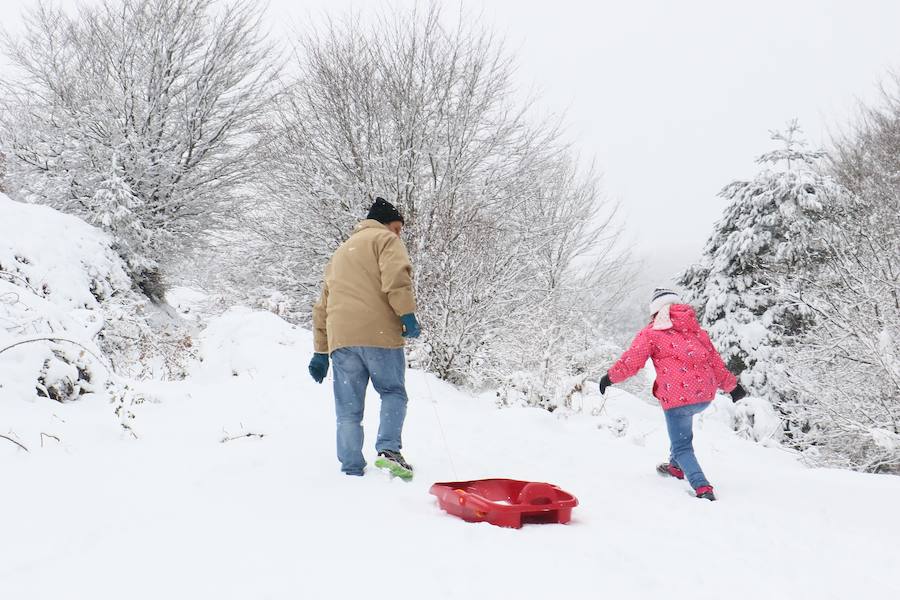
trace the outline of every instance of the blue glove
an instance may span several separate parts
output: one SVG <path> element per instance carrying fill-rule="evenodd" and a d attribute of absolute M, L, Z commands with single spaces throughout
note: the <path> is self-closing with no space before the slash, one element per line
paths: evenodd
<path fill-rule="evenodd" d="M 402 334 L 403 338 L 415 338 L 419 337 L 421 330 L 414 313 L 410 313 L 400 317 L 404 330 Z"/>
<path fill-rule="evenodd" d="M 325 353 L 315 353 L 309 365 L 309 372 L 313 379 L 318 383 L 322 383 L 322 382 L 327 374 L 329 366 L 329 356 Z"/>
<path fill-rule="evenodd" d="M 607 373 L 601 379 L 599 383 L 600 394 L 604 396 L 606 388 L 612 385 L 612 383 Z"/>

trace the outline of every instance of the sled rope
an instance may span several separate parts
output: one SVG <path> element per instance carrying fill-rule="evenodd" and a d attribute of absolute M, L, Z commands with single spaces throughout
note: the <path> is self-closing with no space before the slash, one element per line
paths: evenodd
<path fill-rule="evenodd" d="M 428 382 L 428 377 L 427 373 L 423 373 L 423 376 L 427 391 L 435 416 L 439 429 L 443 443 L 455 480 L 459 479 L 449 446 L 447 440 L 444 429 L 437 406 L 437 401 L 432 393 L 430 385 Z"/>

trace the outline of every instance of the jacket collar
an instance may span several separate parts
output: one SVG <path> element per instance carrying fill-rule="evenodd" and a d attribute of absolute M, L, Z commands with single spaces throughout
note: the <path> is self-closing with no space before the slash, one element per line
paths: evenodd
<path fill-rule="evenodd" d="M 376 220 L 372 219 L 365 219 L 358 223 L 354 228 L 353 233 L 357 233 L 366 229 L 378 228 L 390 231 L 388 227 Z"/>

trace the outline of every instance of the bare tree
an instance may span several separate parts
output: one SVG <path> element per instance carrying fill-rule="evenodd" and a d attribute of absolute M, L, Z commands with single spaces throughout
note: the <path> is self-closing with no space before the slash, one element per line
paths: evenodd
<path fill-rule="evenodd" d="M 311 304 L 318 292 L 323 265 L 377 195 L 396 203 L 405 215 L 407 242 L 414 263 L 421 315 L 427 337 L 414 356 L 429 368 L 452 381 L 476 383 L 480 376 L 495 382 L 515 368 L 529 368 L 542 362 L 535 348 L 551 337 L 535 337 L 576 314 L 591 313 L 600 302 L 583 302 L 593 297 L 616 301 L 620 271 L 614 252 L 613 209 L 600 194 L 596 174 L 578 171 L 555 123 L 530 120 L 530 103 L 514 101 L 513 62 L 493 35 L 462 18 L 453 30 L 443 25 L 439 10 L 434 7 L 385 13 L 369 28 L 354 17 L 326 23 L 303 38 L 297 51 L 299 78 L 276 108 L 266 159 L 271 167 L 261 202 L 250 219 L 273 248 L 266 254 L 283 281 L 293 276 L 295 290 Z M 574 341 L 576 334 L 550 336 Z"/>
<path fill-rule="evenodd" d="M 886 88 L 883 104 L 865 108 L 856 129 L 837 142 L 831 168 L 848 193 L 825 217 L 830 224 L 827 248 L 818 270 L 803 277 L 797 299 L 816 314 L 815 325 L 789 360 L 791 379 L 801 394 L 797 414 L 806 419 L 806 429 L 799 441 L 826 462 L 863 470 L 900 473 L 900 218 L 900 79 L 894 79 L 894 88 Z"/>
<path fill-rule="evenodd" d="M 3 83 L 0 143 L 7 153 L 7 187 L 16 197 L 74 213 L 113 232 L 137 282 L 152 296 L 158 296 L 159 266 L 187 250 L 234 212 L 234 206 L 259 167 L 258 153 L 250 151 L 261 111 L 270 102 L 276 72 L 274 51 L 259 29 L 259 8 L 250 0 L 237 0 L 229 4 L 208 0 L 102 0 L 98 5 L 82 6 L 74 16 L 42 2 L 28 14 L 22 38 L 5 40 L 5 49 L 19 76 Z"/>

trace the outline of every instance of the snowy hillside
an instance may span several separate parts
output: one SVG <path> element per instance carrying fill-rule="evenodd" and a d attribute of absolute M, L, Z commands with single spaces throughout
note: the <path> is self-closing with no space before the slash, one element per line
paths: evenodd
<path fill-rule="evenodd" d="M 312 335 L 269 314 L 236 308 L 210 323 L 200 339 L 202 356 L 186 381 L 143 384 L 144 402 L 132 406 L 134 438 L 120 428 L 111 405 L 95 394 L 73 403 L 3 399 L 0 403 L 0 433 L 14 431 L 30 453 L 1 439 L 3 543 L 0 547 L 0 597 L 17 599 L 300 598 L 540 598 L 831 599 L 900 597 L 897 508 L 900 504 L 900 478 L 804 468 L 787 452 L 740 439 L 712 413 L 698 423 L 696 446 L 721 501 L 714 503 L 693 499 L 685 483 L 659 478 L 652 467 L 666 455 L 667 441 L 660 410 L 616 389 L 599 417 L 590 415 L 600 397 L 588 397 L 584 413 L 567 415 L 534 409 L 495 409 L 491 397 L 473 397 L 420 372 L 409 372 L 410 403 L 404 450 L 418 472 L 408 485 L 371 469 L 363 479 L 343 477 L 334 456 L 334 419 L 329 380 L 318 386 L 306 374 Z M 550 481 L 575 494 L 581 500 L 569 525 L 528 525 L 519 531 L 463 522 L 441 512 L 427 490 L 432 482 L 497 476 Z M 371 461 L 378 401 L 370 389 L 367 450 Z M 607 426 L 619 418 L 622 434 Z"/>
<path fill-rule="evenodd" d="M 135 291 L 109 236 L 80 219 L 43 206 L 18 203 L 0 193 L 0 350 L 7 349 L 0 354 L 0 398 L 32 398 L 36 393 L 61 401 L 75 400 L 87 393 L 102 392 L 110 380 L 122 381 L 137 376 L 162 378 L 181 375 L 185 358 L 190 355 L 190 326 Z"/>
<path fill-rule="evenodd" d="M 96 337 L 107 324 L 100 304 L 115 294 L 127 294 L 129 283 L 107 236 L 79 219 L 42 206 L 17 203 L 0 193 L 0 321 L 0 348 L 27 340 L 41 340 L 26 343 L 0 356 L 0 392 L 12 398 L 27 398 L 33 396 L 36 386 L 43 395 L 59 399 L 71 399 L 95 388 L 90 381 L 96 368 L 98 378 L 105 376 L 106 366 L 96 359 L 101 353 Z"/>

